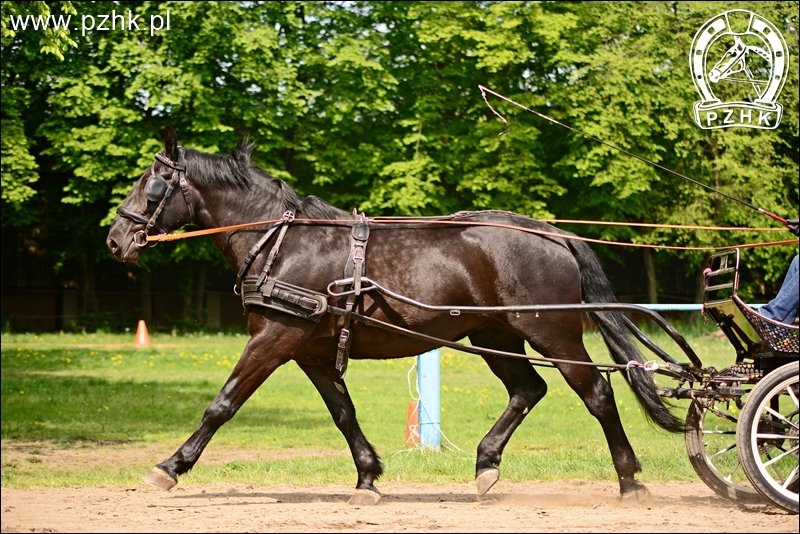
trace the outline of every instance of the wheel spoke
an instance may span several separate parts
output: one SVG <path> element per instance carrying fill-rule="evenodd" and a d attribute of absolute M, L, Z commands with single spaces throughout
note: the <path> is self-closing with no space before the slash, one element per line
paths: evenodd
<path fill-rule="evenodd" d="M 708 455 L 708 458 L 713 460 L 715 458 L 732 450 L 737 447 L 735 443 L 732 444 L 722 449 L 715 453 L 711 454 Z"/>
<path fill-rule="evenodd" d="M 726 476 L 725 479 L 730 482 L 733 483 L 733 477 L 739 469 L 741 465 L 741 461 L 737 460 L 734 465 L 729 475 Z"/>
<path fill-rule="evenodd" d="M 762 497 L 748 480 L 742 461 L 739 456 L 736 440 L 736 430 L 738 418 L 728 411 L 720 408 L 720 403 L 724 407 L 728 402 L 721 403 L 714 401 L 708 404 L 695 400 L 690 408 L 687 418 L 687 426 L 690 430 L 686 434 L 687 449 L 692 466 L 703 481 L 716 493 L 722 497 L 740 502 L 754 504 L 763 502 Z M 741 410 L 742 405 L 736 405 Z"/>
<path fill-rule="evenodd" d="M 793 483 L 797 481 L 798 477 L 798 466 L 795 466 L 792 471 L 783 483 L 782 486 L 783 489 L 788 489 L 788 486 Z"/>
<path fill-rule="evenodd" d="M 800 408 L 800 399 L 798 399 L 798 395 L 792 387 L 788 387 L 787 386 L 786 391 L 788 395 L 792 400 L 793 403 L 796 408 Z M 797 412 L 798 411 L 793 412 L 796 414 Z"/>
<path fill-rule="evenodd" d="M 733 430 L 703 430 L 703 434 L 706 435 L 735 435 L 737 431 Z"/>
<path fill-rule="evenodd" d="M 762 439 L 765 440 L 797 440 L 799 436 L 793 436 L 787 435 L 780 433 L 767 433 L 759 432 L 754 435 L 760 440 Z"/>
<path fill-rule="evenodd" d="M 779 412 L 774 409 L 770 407 L 765 407 L 765 411 L 769 412 L 773 417 L 785 423 L 794 429 L 798 429 L 798 424 L 793 422 Z M 770 424 L 774 424 L 774 422 L 770 421 Z"/>
<path fill-rule="evenodd" d="M 763 463 L 764 467 L 767 467 L 784 458 L 789 455 L 796 454 L 798 450 L 797 445 L 795 447 L 776 456 L 772 457 L 768 454 L 764 454 L 771 459 L 768 461 Z"/>

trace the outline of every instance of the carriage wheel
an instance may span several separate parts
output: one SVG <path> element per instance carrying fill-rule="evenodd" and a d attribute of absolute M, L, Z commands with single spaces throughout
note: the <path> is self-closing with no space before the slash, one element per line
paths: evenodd
<path fill-rule="evenodd" d="M 763 504 L 763 498 L 751 485 L 740 462 L 736 441 L 736 431 L 738 420 L 738 410 L 736 405 L 710 400 L 705 403 L 694 399 L 689 408 L 686 420 L 685 442 L 690 462 L 698 476 L 717 494 L 733 501 L 756 504 Z"/>
<path fill-rule="evenodd" d="M 798 414 L 800 410 L 798 387 L 799 363 L 793 362 L 783 366 L 768 374 L 753 389 L 743 410 L 737 432 L 737 441 L 744 470 L 751 483 L 764 497 L 777 506 L 793 513 L 798 513 L 798 449 L 799 445 L 798 424 Z"/>

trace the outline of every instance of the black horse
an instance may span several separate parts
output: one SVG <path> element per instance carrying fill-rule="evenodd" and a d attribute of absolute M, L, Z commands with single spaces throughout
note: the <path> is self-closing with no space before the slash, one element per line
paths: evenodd
<path fill-rule="evenodd" d="M 641 468 L 621 424 L 611 387 L 596 367 L 568 362 L 591 362 L 582 340 L 583 324 L 581 311 L 567 310 L 538 313 L 501 313 L 457 314 L 421 308 L 405 300 L 380 292 L 354 289 L 361 274 L 399 294 L 437 305 L 474 306 L 546 305 L 617 302 L 610 284 L 591 248 L 575 236 L 528 217 L 496 211 L 466 213 L 456 217 L 461 224 L 434 224 L 437 220 L 382 222 L 369 225 L 370 240 L 359 239 L 353 227 L 366 228 L 356 215 L 337 209 L 316 197 L 300 198 L 287 184 L 250 165 L 251 143 L 243 142 L 228 156 L 211 155 L 178 146 L 176 131 L 168 127 L 163 151 L 143 174 L 119 209 L 106 241 L 114 260 L 135 263 L 147 244 L 146 235 L 169 232 L 191 223 L 203 229 L 268 220 L 281 221 L 265 242 L 264 226 L 212 234 L 211 238 L 234 271 L 256 288 L 275 283 L 264 301 L 275 306 L 247 305 L 247 325 L 251 337 L 229 378 L 205 412 L 197 431 L 169 458 L 144 477 L 149 484 L 168 490 L 194 465 L 214 434 L 277 368 L 293 359 L 314 384 L 351 449 L 357 472 L 357 484 L 351 503 L 377 503 L 381 496 L 373 482 L 383 473 L 380 459 L 360 429 L 343 377 L 343 358 L 382 359 L 414 356 L 442 345 L 424 335 L 455 341 L 468 336 L 474 346 L 523 355 L 525 342 L 545 358 L 550 358 L 604 430 L 623 495 L 645 496 L 648 490 L 633 477 Z M 498 479 L 502 453 L 515 429 L 546 392 L 545 382 L 527 359 L 490 354 L 481 356 L 509 392 L 508 406 L 477 448 L 476 477 L 478 495 L 484 495 Z M 650 420 L 669 431 L 680 432 L 683 427 L 661 402 L 651 377 L 640 367 L 624 373 Z M 591 312 L 616 363 L 622 364 L 642 358 L 626 332 L 621 312 Z M 424 334 L 414 338 L 355 320 L 351 326 L 349 312 Z M 323 308 L 343 304 L 336 315 Z M 328 296 L 330 287 L 344 296 Z M 330 285 L 344 278 L 350 285 Z M 362 257 L 366 258 L 366 271 L 360 270 Z M 172 191 L 180 187 L 183 198 Z"/>

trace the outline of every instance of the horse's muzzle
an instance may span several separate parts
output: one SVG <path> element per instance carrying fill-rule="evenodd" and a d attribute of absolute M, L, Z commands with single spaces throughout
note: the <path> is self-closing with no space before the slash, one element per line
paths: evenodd
<path fill-rule="evenodd" d="M 126 232 L 119 228 L 119 223 L 115 222 L 109 231 L 106 241 L 106 245 L 112 258 L 117 261 L 130 263 L 138 261 L 140 251 L 140 247 L 136 245 L 130 231 Z"/>

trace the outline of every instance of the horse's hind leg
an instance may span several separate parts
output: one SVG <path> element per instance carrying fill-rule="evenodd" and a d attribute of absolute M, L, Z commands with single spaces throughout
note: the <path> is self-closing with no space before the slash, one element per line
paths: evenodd
<path fill-rule="evenodd" d="M 510 402 L 504 412 L 479 444 L 477 452 L 476 469 L 476 481 L 478 496 L 484 495 L 499 479 L 499 467 L 504 449 L 514 432 L 530 411 L 544 396 L 547 390 L 546 383 L 527 360 L 492 356 L 483 356 L 485 360 L 494 374 L 502 381 L 508 392 Z M 524 340 L 504 330 L 493 330 L 489 327 L 470 336 L 471 343 L 482 347 L 524 354 Z"/>
<path fill-rule="evenodd" d="M 358 478 L 355 492 L 351 498 L 348 504 L 359 505 L 377 504 L 382 496 L 374 485 L 374 481 L 383 473 L 383 468 L 379 458 L 371 444 L 367 440 L 356 419 L 356 411 L 343 379 L 339 375 L 332 362 L 319 365 L 298 364 L 316 387 L 327 407 L 337 427 L 346 439 L 356 466 Z"/>
<path fill-rule="evenodd" d="M 633 495 L 644 498 L 649 496 L 645 486 L 634 479 L 636 473 L 641 471 L 641 466 L 625 433 L 617 408 L 612 388 L 595 366 L 559 364 L 557 366 L 568 383 L 581 399 L 589 411 L 600 423 L 608 444 L 614 466 L 618 476 L 621 496 Z"/>
<path fill-rule="evenodd" d="M 291 348 L 297 346 L 298 329 L 268 328 L 261 324 L 262 328 L 253 328 L 262 318 L 254 319 L 250 317 L 250 332 L 258 331 L 251 338 L 226 383 L 205 411 L 199 426 L 187 441 L 167 460 L 159 464 L 143 478 L 149 485 L 162 489 L 169 490 L 177 484 L 178 476 L 187 472 L 192 468 L 215 433 L 223 424 L 232 418 L 245 402 L 266 379 L 281 365 L 290 359 L 272 354 L 266 355 L 270 346 L 284 346 L 286 352 L 291 353 Z"/>
<path fill-rule="evenodd" d="M 645 487 L 634 478 L 636 473 L 641 471 L 641 466 L 625 433 L 617 408 L 612 387 L 604 378 L 596 366 L 564 363 L 555 363 L 567 383 L 577 394 L 588 410 L 600 423 L 609 447 L 613 463 L 618 476 L 621 496 L 634 495 L 638 498 L 645 498 L 649 495 Z M 544 330 L 546 332 L 559 332 L 558 336 L 541 336 L 531 342 L 532 347 L 546 357 L 557 359 L 591 362 L 582 340 L 580 321 L 576 321 L 570 329 L 570 321 L 564 320 Z"/>

